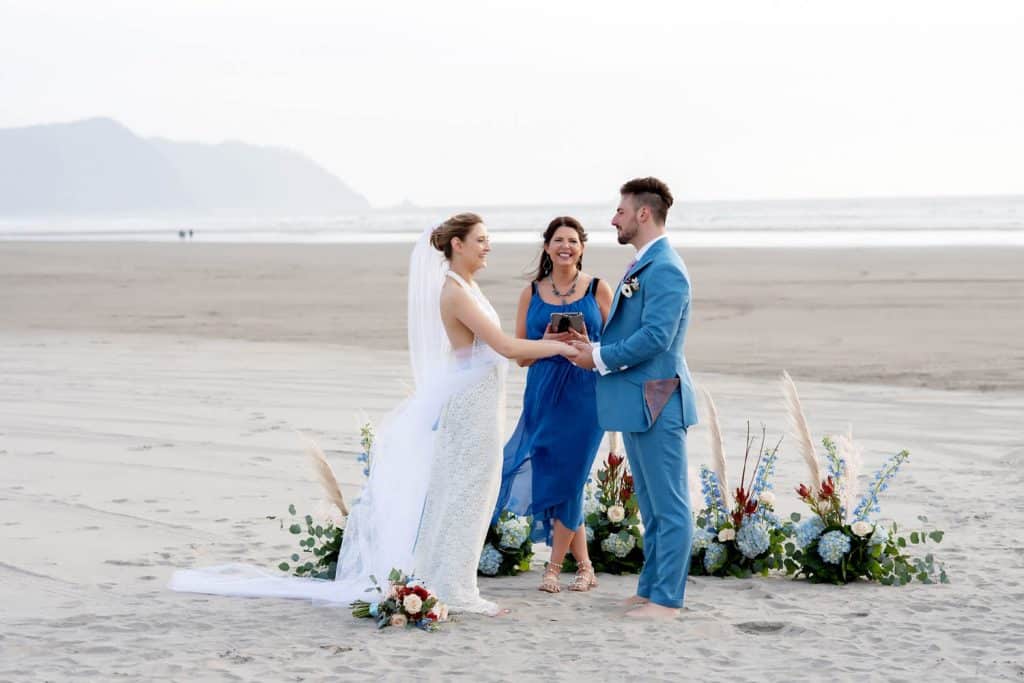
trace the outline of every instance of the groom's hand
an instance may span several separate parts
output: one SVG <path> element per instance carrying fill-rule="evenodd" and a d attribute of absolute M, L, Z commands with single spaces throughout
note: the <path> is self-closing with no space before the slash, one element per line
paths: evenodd
<path fill-rule="evenodd" d="M 589 342 L 574 341 L 573 346 L 579 350 L 579 354 L 572 362 L 578 367 L 589 370 L 593 370 L 596 367 L 593 360 L 593 347 Z"/>

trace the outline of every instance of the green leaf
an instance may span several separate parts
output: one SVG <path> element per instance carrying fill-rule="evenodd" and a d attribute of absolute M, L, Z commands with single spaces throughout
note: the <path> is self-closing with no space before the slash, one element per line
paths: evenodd
<path fill-rule="evenodd" d="M 302 527 L 298 524 L 292 524 L 289 528 L 289 532 L 296 535 L 302 533 Z"/>
<path fill-rule="evenodd" d="M 290 565 L 286 562 L 281 562 L 278 566 L 278 568 L 282 571 L 289 571 L 290 567 Z M 297 560 L 297 555 L 296 558 Z"/>
<path fill-rule="evenodd" d="M 920 539 L 918 532 L 915 531 L 910 533 L 910 542 L 914 544 L 920 543 L 919 542 L 919 537 Z"/>
<path fill-rule="evenodd" d="M 940 530 L 935 530 L 928 534 L 929 538 L 936 543 L 939 543 L 943 540 L 944 532 Z"/>
<path fill-rule="evenodd" d="M 297 553 L 291 555 L 291 560 L 297 562 L 299 561 L 300 557 Z"/>
<path fill-rule="evenodd" d="M 800 513 L 793 512 L 790 516 L 790 520 L 794 522 L 798 522 L 802 519 Z"/>
<path fill-rule="evenodd" d="M 901 548 L 906 548 L 907 544 L 907 540 L 903 537 L 899 537 L 897 540 L 897 545 Z"/>
<path fill-rule="evenodd" d="M 294 516 L 296 513 L 296 509 L 293 503 L 288 506 L 288 511 L 290 515 Z"/>

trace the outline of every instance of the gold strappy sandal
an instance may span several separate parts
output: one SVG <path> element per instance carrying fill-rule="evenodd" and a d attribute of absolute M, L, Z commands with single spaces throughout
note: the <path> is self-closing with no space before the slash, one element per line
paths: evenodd
<path fill-rule="evenodd" d="M 549 562 L 545 566 L 545 570 L 540 584 L 537 590 L 550 593 L 559 593 L 561 589 L 558 578 L 559 574 L 562 569 L 562 564 Z"/>
<path fill-rule="evenodd" d="M 593 568 L 592 562 L 588 561 L 579 563 L 575 576 L 569 587 L 569 591 L 585 592 L 597 587 L 598 583 Z"/>

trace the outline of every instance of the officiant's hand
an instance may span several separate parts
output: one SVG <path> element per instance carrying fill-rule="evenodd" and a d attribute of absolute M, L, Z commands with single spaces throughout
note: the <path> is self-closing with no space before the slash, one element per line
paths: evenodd
<path fill-rule="evenodd" d="M 545 333 L 542 338 L 546 340 L 565 342 L 571 342 L 572 338 L 568 332 L 557 332 L 553 330 L 550 324 L 549 324 L 545 331 Z"/>
<path fill-rule="evenodd" d="M 585 323 L 584 324 L 582 333 L 570 327 L 567 333 L 570 337 L 566 340 L 570 343 L 574 343 L 579 342 L 588 343 L 590 342 L 589 337 Z"/>
<path fill-rule="evenodd" d="M 572 361 L 576 366 L 588 370 L 592 370 L 596 367 L 593 358 L 593 347 L 589 342 L 579 341 L 574 341 L 573 346 L 579 351 L 579 355 Z"/>

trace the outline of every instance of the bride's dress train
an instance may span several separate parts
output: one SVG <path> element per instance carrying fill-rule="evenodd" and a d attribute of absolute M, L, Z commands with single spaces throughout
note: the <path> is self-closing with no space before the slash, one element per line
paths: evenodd
<path fill-rule="evenodd" d="M 449 271 L 440 254 L 429 247 L 429 230 L 416 245 L 410 265 L 409 316 L 410 357 L 416 381 L 416 394 L 401 404 L 379 427 L 370 476 L 358 499 L 351 506 L 334 581 L 286 576 L 259 567 L 233 564 L 175 572 L 169 585 L 172 590 L 221 595 L 312 599 L 317 602 L 343 604 L 366 598 L 374 577 L 383 582 L 392 568 L 414 573 L 453 610 L 493 614 L 497 606 L 479 597 L 476 569 L 500 482 L 504 380 L 507 362 L 480 341 L 456 355 L 447 344 L 439 312 L 440 289 L 447 275 L 460 282 L 495 323 L 498 316 L 480 291 Z"/>

